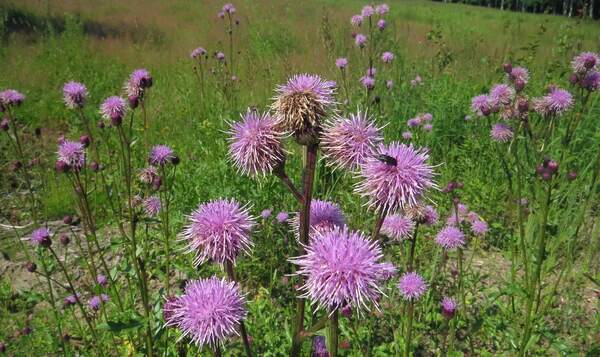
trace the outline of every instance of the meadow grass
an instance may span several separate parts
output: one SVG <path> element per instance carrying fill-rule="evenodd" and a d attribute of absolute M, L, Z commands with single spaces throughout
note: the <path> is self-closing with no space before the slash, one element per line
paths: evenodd
<path fill-rule="evenodd" d="M 75 116 L 62 105 L 62 86 L 68 79 L 85 82 L 91 95 L 84 113 L 95 122 L 100 118 L 97 107 L 105 97 L 120 93 L 124 80 L 133 68 L 148 68 L 155 80 L 149 100 L 150 142 L 169 144 L 180 156 L 173 207 L 175 226 L 180 228 L 184 218 L 198 203 L 221 197 L 235 197 L 244 202 L 253 202 L 252 212 L 257 216 L 263 208 L 289 212 L 297 210 L 294 200 L 273 177 L 257 182 L 239 176 L 227 158 L 226 129 L 249 105 L 264 109 L 271 103 L 274 88 L 292 74 L 306 71 L 340 81 L 334 58 L 347 55 L 351 67 L 362 60 L 354 48 L 349 19 L 364 3 L 352 0 L 302 1 L 244 1 L 236 4 L 241 21 L 235 32 L 236 83 L 232 101 L 220 92 L 221 78 L 215 75 L 208 79 L 208 93 L 202 98 L 188 53 L 200 44 L 211 52 L 228 49 L 223 25 L 215 15 L 222 4 L 216 1 L 103 1 L 99 2 L 10 0 L 0 6 L 5 19 L 22 19 L 19 26 L 4 21 L 3 45 L 0 51 L 0 88 L 16 87 L 27 96 L 27 103 L 19 112 L 19 117 L 29 128 L 42 127 L 42 136 L 36 143 L 43 163 L 39 179 L 45 188 L 42 199 L 46 219 L 54 220 L 74 211 L 74 200 L 64 189 L 64 179 L 54 173 L 56 138 L 60 133 L 76 138 L 82 131 Z M 600 24 L 556 16 L 513 13 L 478 7 L 411 0 L 392 5 L 389 29 L 392 34 L 381 45 L 396 53 L 396 60 L 386 74 L 397 83 L 393 93 L 382 99 L 388 123 L 384 130 L 386 141 L 399 140 L 409 118 L 426 111 L 434 114 L 434 133 L 414 140 L 430 148 L 433 163 L 439 163 L 437 181 L 442 182 L 457 179 L 465 183 L 464 199 L 490 222 L 491 232 L 484 244 L 488 254 L 483 264 L 507 273 L 509 262 L 507 221 L 511 218 L 497 147 L 488 140 L 488 127 L 481 122 L 465 122 L 471 98 L 502 78 L 501 65 L 506 60 L 529 68 L 533 78 L 528 87 L 540 95 L 548 82 L 567 87 L 569 59 L 582 50 L 598 51 L 600 47 Z M 286 355 L 290 338 L 287 334 L 294 295 L 280 281 L 288 271 L 277 271 L 293 253 L 286 228 L 264 223 L 256 237 L 255 254 L 239 263 L 242 281 L 257 282 L 249 309 L 251 335 L 264 338 L 259 347 L 263 355 Z M 591 315 L 590 284 L 578 273 L 569 280 L 574 289 L 561 291 L 572 305 L 554 314 L 539 338 L 545 341 L 536 353 L 576 353 L 592 349 L 596 343 L 588 330 L 597 323 Z M 508 277 L 490 277 L 495 272 L 485 268 L 473 275 L 466 286 L 485 311 L 485 317 L 457 335 L 457 350 L 467 351 L 466 333 L 480 338 L 479 352 L 511 351 L 510 343 L 518 342 L 519 332 L 504 324 L 498 306 L 482 292 L 497 294 L 500 300 L 507 292 L 493 286 Z M 352 192 L 354 177 L 329 170 L 319 162 L 315 196 L 339 202 L 355 228 L 367 230 L 373 225 L 361 200 Z M 388 341 L 391 334 L 397 334 L 399 310 L 382 318 L 370 316 L 360 328 L 345 323 L 341 330 L 348 336 L 356 334 L 371 347 L 373 355 L 397 354 L 399 347 Z M 574 155 L 566 165 L 577 169 L 582 182 L 588 181 L 593 168 L 588 159 L 597 151 L 599 122 L 589 119 L 581 125 Z M 50 344 L 49 331 L 42 321 L 50 317 L 49 309 L 36 308 L 36 333 L 32 339 L 21 339 L 15 352 L 25 354 L 41 351 Z M 24 305 L 41 297 L 21 293 L 11 301 L 9 284 L 3 281 L 1 301 Z M 574 207 L 554 216 L 549 225 L 559 228 L 580 212 Z M 301 152 L 292 151 L 287 169 L 293 178 L 301 175 Z M 442 322 L 423 315 L 418 329 L 432 331 Z M 427 351 L 439 337 L 426 332 L 417 343 Z M 183 271 L 190 271 L 192 257 L 182 255 L 174 264 Z M 599 117 L 597 95 L 590 105 L 590 119 Z M 412 89 L 408 82 L 419 73 L 425 85 Z M 566 197 L 572 204 L 581 199 L 576 185 Z M 548 250 L 560 251 L 563 237 L 558 235 Z M 587 239 L 598 235 L 598 226 L 590 221 Z M 202 267 L 199 276 L 219 270 L 213 267 Z M 2 324 L 19 320 L 13 316 L 1 316 Z M 598 247 L 593 245 L 587 259 L 593 262 Z M 102 218 L 109 227 L 115 218 L 106 213 Z M 361 346 L 352 346 L 350 355 L 361 355 Z M 354 72 L 349 81 L 356 88 L 359 74 Z M 3 170 L 7 172 L 9 160 L 2 158 Z M 431 246 L 423 248 L 425 256 L 434 252 Z M 8 192 L 9 180 L 2 179 L 2 187 Z M 15 209 L 9 196 L 1 200 Z M 15 311 L 30 311 L 31 307 L 18 306 Z M 434 200 L 443 201 L 443 194 L 433 194 Z M 242 346 L 235 345 L 232 353 L 242 352 Z M 8 338 L 9 331 L 0 333 L 0 340 Z M 135 162 L 141 165 L 146 157 L 137 157 Z M 157 304 L 153 313 L 161 314 Z"/>

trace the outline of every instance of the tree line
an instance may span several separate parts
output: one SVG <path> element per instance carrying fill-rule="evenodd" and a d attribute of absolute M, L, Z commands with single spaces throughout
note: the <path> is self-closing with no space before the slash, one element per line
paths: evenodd
<path fill-rule="evenodd" d="M 599 6 L 600 0 L 460 0 L 456 1 L 450 0 L 441 0 L 445 3 L 449 2 L 462 3 L 497 8 L 503 10 L 519 11 L 524 12 L 553 14 L 573 17 L 595 19 L 600 18 L 600 13 Z"/>

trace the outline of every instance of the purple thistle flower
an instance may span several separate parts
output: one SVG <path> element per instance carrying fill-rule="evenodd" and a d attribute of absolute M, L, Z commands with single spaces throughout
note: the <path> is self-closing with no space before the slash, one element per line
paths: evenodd
<path fill-rule="evenodd" d="M 225 58 L 225 54 L 222 52 L 218 52 L 217 54 L 216 52 L 215 58 L 220 62 L 224 62 L 226 57 Z"/>
<path fill-rule="evenodd" d="M 600 57 L 598 54 L 591 52 L 583 52 L 576 57 L 575 56 L 571 62 L 571 66 L 574 72 L 581 74 L 591 70 L 596 70 L 598 65 L 600 62 Z"/>
<path fill-rule="evenodd" d="M 364 35 L 359 33 L 359 34 L 356 35 L 354 39 L 355 39 L 355 44 L 360 48 L 364 48 L 366 44 L 367 40 L 367 37 Z"/>
<path fill-rule="evenodd" d="M 225 13 L 232 14 L 236 12 L 236 9 L 233 4 L 229 3 L 228 3 L 224 5 L 223 4 L 222 11 Z"/>
<path fill-rule="evenodd" d="M 458 248 L 462 248 L 465 244 L 465 237 L 461 230 L 454 226 L 450 225 L 443 228 L 437 235 L 435 239 L 436 243 L 446 250 L 452 250 Z"/>
<path fill-rule="evenodd" d="M 101 104 L 100 111 L 104 118 L 110 120 L 115 125 L 120 125 L 121 121 L 125 114 L 127 109 L 126 102 L 124 99 L 118 96 L 110 96 Z"/>
<path fill-rule="evenodd" d="M 376 146 L 382 142 L 383 138 L 371 117 L 368 116 L 366 112 L 362 113 L 358 110 L 356 114 L 351 113 L 348 118 L 337 117 L 332 121 L 324 126 L 321 138 L 321 145 L 324 155 L 327 159 L 329 164 L 342 169 L 354 170 L 364 163 L 366 159 L 374 154 Z"/>
<path fill-rule="evenodd" d="M 382 252 L 378 242 L 372 241 L 359 232 L 353 232 L 345 228 L 336 228 L 323 232 L 318 232 L 307 247 L 304 255 L 290 259 L 290 262 L 299 266 L 296 274 L 306 276 L 305 284 L 300 289 L 305 292 L 301 297 L 307 297 L 325 309 L 330 310 L 348 305 L 358 310 L 367 306 L 368 302 L 373 302 L 378 309 L 377 300 L 382 294 L 379 286 L 383 279 L 384 272 L 391 273 L 392 266 L 380 263 Z"/>
<path fill-rule="evenodd" d="M 163 305 L 162 313 L 163 315 L 163 320 L 165 321 L 165 325 L 170 326 L 175 326 L 180 322 L 174 317 L 175 311 L 179 305 L 179 298 L 172 296 L 167 296 Z"/>
<path fill-rule="evenodd" d="M 386 82 L 386 86 L 388 90 L 391 90 L 393 87 L 393 80 L 387 80 Z"/>
<path fill-rule="evenodd" d="M 52 244 L 51 235 L 50 231 L 46 228 L 42 227 L 37 229 L 32 232 L 28 239 L 33 246 L 49 247 Z"/>
<path fill-rule="evenodd" d="M 513 83 L 517 81 L 522 81 L 524 85 L 525 84 L 528 83 L 529 79 L 529 73 L 527 69 L 523 67 L 513 67 L 511 71 L 507 76 Z"/>
<path fill-rule="evenodd" d="M 356 15 L 352 16 L 350 21 L 352 25 L 356 27 L 360 27 L 362 25 L 363 21 L 363 17 L 360 15 Z"/>
<path fill-rule="evenodd" d="M 491 138 L 496 142 L 505 143 L 509 141 L 513 138 L 513 132 L 511 128 L 507 125 L 503 123 L 498 123 L 493 125 L 491 130 L 490 133 Z"/>
<path fill-rule="evenodd" d="M 348 60 L 347 59 L 342 57 L 343 58 L 337 58 L 335 63 L 337 68 L 344 69 L 346 68 L 348 64 Z"/>
<path fill-rule="evenodd" d="M 207 51 L 202 47 L 198 47 L 191 52 L 190 57 L 193 59 L 200 59 L 204 56 L 206 55 Z"/>
<path fill-rule="evenodd" d="M 429 123 L 423 125 L 423 130 L 427 131 L 429 131 L 427 132 L 432 131 L 433 127 L 433 125 Z"/>
<path fill-rule="evenodd" d="M 403 139 L 408 141 L 412 139 L 413 135 L 412 132 L 408 131 L 406 131 L 402 133 L 402 135 Z"/>
<path fill-rule="evenodd" d="M 234 262 L 240 251 L 248 252 L 252 245 L 250 235 L 255 222 L 254 218 L 249 214 L 248 209 L 232 199 L 226 200 L 221 199 L 201 204 L 188 218 L 188 223 L 184 229 L 182 237 L 188 241 L 188 252 L 196 252 L 194 264 L 197 266 L 209 259 L 221 263 L 228 261 Z"/>
<path fill-rule="evenodd" d="M 383 3 L 381 4 L 376 6 L 375 9 L 376 13 L 380 15 L 383 15 L 389 12 L 389 7 L 387 4 Z"/>
<path fill-rule="evenodd" d="M 280 223 L 284 223 L 288 220 L 289 216 L 287 212 L 281 211 L 276 216 L 276 220 Z"/>
<path fill-rule="evenodd" d="M 385 29 L 387 25 L 386 21 L 384 19 L 380 19 L 379 21 L 378 19 L 377 26 L 380 31 L 386 30 Z"/>
<path fill-rule="evenodd" d="M 417 116 L 417 117 L 409 119 L 407 122 L 407 126 L 411 128 L 415 128 L 421 125 L 422 124 L 422 120 L 421 118 Z"/>
<path fill-rule="evenodd" d="M 79 170 L 84 167 L 86 158 L 85 152 L 84 145 L 79 142 L 69 141 L 63 141 L 58 147 L 57 155 L 59 161 L 63 163 L 76 170 Z"/>
<path fill-rule="evenodd" d="M 155 145 L 151 150 L 148 158 L 148 162 L 152 165 L 159 166 L 163 166 L 171 161 L 175 157 L 173 151 L 170 147 L 160 144 L 162 145 Z"/>
<path fill-rule="evenodd" d="M 166 326 L 175 326 L 179 328 L 184 336 L 188 337 L 198 346 L 208 345 L 212 347 L 222 344 L 225 339 L 233 335 L 237 335 L 237 327 L 247 314 L 244 306 L 245 299 L 236 283 L 219 279 L 214 276 L 212 278 L 193 281 L 187 284 L 183 295 L 179 297 L 173 306 L 171 318 L 166 321 Z"/>
<path fill-rule="evenodd" d="M 79 109 L 83 107 L 85 103 L 88 93 L 86 86 L 81 83 L 70 81 L 65 84 L 63 88 L 63 93 L 64 101 L 67 107 L 71 109 Z"/>
<path fill-rule="evenodd" d="M 225 12 L 221 11 L 220 10 L 217 14 L 217 17 L 220 19 L 224 19 L 225 15 Z"/>
<path fill-rule="evenodd" d="M 431 226 L 437 223 L 439 218 L 437 211 L 433 206 L 429 205 L 428 205 L 424 207 L 424 224 L 430 226 Z"/>
<path fill-rule="evenodd" d="M 556 115 L 562 115 L 566 111 L 572 107 L 573 103 L 573 97 L 568 91 L 561 89 L 556 88 L 549 93 L 546 97 L 548 107 L 551 112 Z"/>
<path fill-rule="evenodd" d="M 422 120 L 425 122 L 431 122 L 433 119 L 433 115 L 430 113 L 425 113 L 421 115 Z"/>
<path fill-rule="evenodd" d="M 371 67 L 369 68 L 368 68 L 366 72 L 366 76 L 372 77 L 374 78 L 376 74 L 377 71 L 375 67 Z"/>
<path fill-rule="evenodd" d="M 393 53 L 389 52 L 384 52 L 381 58 L 384 63 L 388 64 L 392 62 L 394 58 L 394 57 Z"/>
<path fill-rule="evenodd" d="M 490 94 L 489 96 L 494 106 L 499 105 L 507 105 L 511 102 L 515 95 L 515 90 L 511 87 L 505 84 L 497 84 L 490 90 Z"/>
<path fill-rule="evenodd" d="M 331 230 L 335 228 L 343 228 L 346 224 L 346 220 L 340 207 L 333 202 L 314 199 L 311 202 L 309 222 L 310 232 L 309 232 L 311 240 L 315 236 L 317 231 L 322 231 Z M 299 214 L 295 214 L 291 222 L 293 229 L 297 237 L 299 236 L 300 222 L 300 218 Z"/>
<path fill-rule="evenodd" d="M 145 199 L 142 204 L 145 214 L 150 217 L 154 217 L 158 215 L 162 207 L 160 199 L 158 196 L 152 196 Z"/>
<path fill-rule="evenodd" d="M 369 90 L 371 90 L 374 88 L 375 84 L 375 78 L 370 76 L 364 76 L 360 78 L 360 81 L 363 86 Z"/>
<path fill-rule="evenodd" d="M 146 69 L 135 69 L 131 74 L 129 78 L 124 87 L 127 97 L 130 98 L 134 97 L 136 98 L 141 97 L 144 93 L 144 91 L 152 86 L 153 82 L 152 76 L 150 74 Z"/>
<path fill-rule="evenodd" d="M 471 105 L 471 110 L 479 116 L 485 116 L 489 115 L 492 110 L 492 102 L 491 98 L 487 95 L 479 95 L 472 98 Z"/>
<path fill-rule="evenodd" d="M 63 305 L 66 307 L 72 306 L 76 304 L 78 300 L 78 297 L 75 295 L 67 295 L 63 300 Z"/>
<path fill-rule="evenodd" d="M 153 166 L 148 166 L 140 171 L 138 177 L 141 183 L 143 183 L 149 185 L 153 183 L 159 176 L 159 174 L 157 168 Z"/>
<path fill-rule="evenodd" d="M 589 71 L 581 81 L 580 84 L 581 86 L 591 92 L 596 91 L 600 89 L 600 72 L 594 71 Z"/>
<path fill-rule="evenodd" d="M 273 171 L 273 169 L 284 161 L 285 157 L 285 153 L 282 141 L 285 135 L 279 128 L 277 121 L 267 113 L 261 114 L 255 111 L 248 109 L 247 113 L 242 116 L 242 121 L 233 124 L 229 133 L 229 154 L 230 158 L 238 169 L 244 174 L 251 176 L 264 175 Z"/>
<path fill-rule="evenodd" d="M 335 92 L 335 83 L 331 81 L 327 81 L 316 75 L 302 74 L 292 76 L 285 85 L 278 86 L 275 100 L 271 107 L 275 113 L 276 120 L 280 123 L 283 129 L 293 132 L 298 137 L 302 136 L 306 134 L 311 135 L 320 128 L 321 121 L 330 111 L 333 107 L 335 103 L 333 96 Z"/>
<path fill-rule="evenodd" d="M 401 276 L 399 281 L 398 286 L 400 293 L 405 300 L 413 301 L 418 299 L 425 293 L 427 289 L 427 285 L 423 278 L 419 274 L 415 272 L 408 272 Z"/>
<path fill-rule="evenodd" d="M 311 357 L 330 357 L 329 353 L 327 349 L 326 341 L 325 336 L 319 335 L 317 335 L 313 340 L 313 349 Z"/>
<path fill-rule="evenodd" d="M 21 93 L 13 89 L 6 89 L 0 93 L 0 111 L 4 111 L 4 109 L 13 106 L 20 106 L 25 99 L 25 96 Z"/>
<path fill-rule="evenodd" d="M 444 297 L 440 303 L 441 305 L 441 310 L 442 314 L 445 318 L 450 319 L 454 316 L 457 308 L 457 302 L 453 299 L 449 297 Z"/>
<path fill-rule="evenodd" d="M 107 295 L 103 294 L 99 296 L 94 296 L 88 301 L 88 305 L 90 309 L 94 311 L 98 311 L 100 308 L 103 302 L 107 302 L 109 299 Z"/>
<path fill-rule="evenodd" d="M 267 219 L 272 215 L 272 210 L 270 209 L 266 209 L 261 212 L 261 217 L 266 220 Z"/>
<path fill-rule="evenodd" d="M 362 179 L 356 187 L 356 192 L 367 198 L 369 206 L 373 206 L 378 210 L 396 211 L 405 207 L 411 207 L 416 205 L 426 189 L 437 187 L 432 179 L 434 174 L 433 167 L 425 162 L 430 158 L 426 149 L 415 149 L 412 145 L 408 146 L 404 144 L 393 142 L 388 146 L 381 144 L 378 149 L 378 156 L 367 159 L 361 170 L 360 175 Z M 394 161 L 381 160 L 381 155 L 389 158 Z"/>
<path fill-rule="evenodd" d="M 486 222 L 478 219 L 471 222 L 471 229 L 475 235 L 480 236 L 482 236 L 486 234 L 488 230 L 488 226 Z"/>
<path fill-rule="evenodd" d="M 370 17 L 375 14 L 375 10 L 372 5 L 367 5 L 362 8 L 361 14 L 363 18 Z"/>
<path fill-rule="evenodd" d="M 411 218 L 397 214 L 393 214 L 385 217 L 384 221 L 381 228 L 381 233 L 397 241 L 401 241 L 405 239 L 410 238 L 410 235 L 413 231 L 415 224 Z"/>
<path fill-rule="evenodd" d="M 411 81 L 411 86 L 415 86 L 423 84 L 422 83 L 422 78 L 417 74 L 415 78 L 412 80 Z"/>
<path fill-rule="evenodd" d="M 100 286 L 105 287 L 108 285 L 108 280 L 106 276 L 102 274 L 99 274 L 96 279 L 96 281 Z"/>

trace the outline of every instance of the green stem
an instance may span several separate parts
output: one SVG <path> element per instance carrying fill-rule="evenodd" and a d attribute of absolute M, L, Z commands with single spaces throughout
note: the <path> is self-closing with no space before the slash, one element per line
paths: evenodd
<path fill-rule="evenodd" d="M 410 355 L 412 339 L 412 329 L 413 321 L 414 309 L 414 305 L 412 301 L 409 301 L 408 304 L 407 319 L 408 319 L 407 323 L 406 332 L 406 344 L 405 349 L 403 355 L 405 357 L 409 357 Z"/>
<path fill-rule="evenodd" d="M 332 357 L 337 357 L 338 353 L 338 320 L 339 316 L 338 309 L 335 309 L 332 313 L 330 317 L 329 332 L 329 355 Z"/>
<path fill-rule="evenodd" d="M 248 357 L 252 357 L 252 351 L 250 345 L 249 340 L 244 321 L 240 321 L 240 334 L 241 334 L 245 350 Z M 224 267 L 227 273 L 228 279 L 233 282 L 237 282 L 234 271 L 232 260 L 228 260 L 224 263 Z"/>

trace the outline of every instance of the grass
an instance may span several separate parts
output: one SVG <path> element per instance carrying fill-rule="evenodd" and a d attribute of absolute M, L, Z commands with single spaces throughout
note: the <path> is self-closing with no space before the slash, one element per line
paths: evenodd
<path fill-rule="evenodd" d="M 234 101 L 227 100 L 219 91 L 221 78 L 215 75 L 208 79 L 209 94 L 201 101 L 188 52 L 200 44 L 210 51 L 228 50 L 222 21 L 214 16 L 222 4 L 216 1 L 177 0 L 168 2 L 153 0 L 84 2 L 72 1 L 6 0 L 0 7 L 4 35 L 0 55 L 0 88 L 16 87 L 27 96 L 27 102 L 19 111 L 19 119 L 29 128 L 42 127 L 42 138 L 27 140 L 42 160 L 37 179 L 44 187 L 43 204 L 47 220 L 54 220 L 74 211 L 74 200 L 52 168 L 57 135 L 77 137 L 83 132 L 72 112 L 62 106 L 62 84 L 71 79 L 86 83 L 91 96 L 85 110 L 87 117 L 99 120 L 98 107 L 103 98 L 120 92 L 125 78 L 135 68 L 148 68 L 155 79 L 149 101 L 151 142 L 169 144 L 182 157 L 175 188 L 175 227 L 180 228 L 184 218 L 198 203 L 219 197 L 235 197 L 244 202 L 253 202 L 252 212 L 256 215 L 265 207 L 275 211 L 296 211 L 295 203 L 274 177 L 257 182 L 239 176 L 227 159 L 226 129 L 248 106 L 267 108 L 275 86 L 296 72 L 316 73 L 340 81 L 334 58 L 348 56 L 351 69 L 363 60 L 354 48 L 349 19 L 364 3 L 355 0 L 241 1 L 236 4 L 241 22 L 235 33 L 237 78 Z M 509 233 L 505 223 L 510 217 L 502 169 L 495 147 L 485 139 L 489 132 L 485 124 L 464 122 L 471 98 L 502 78 L 501 63 L 509 60 L 529 68 L 532 73 L 531 92 L 540 94 L 547 82 L 567 86 L 568 60 L 582 49 L 597 51 L 600 47 L 600 23 L 582 22 L 558 16 L 524 14 L 460 5 L 411 0 L 392 5 L 389 33 L 382 46 L 396 53 L 396 60 L 386 74 L 397 83 L 394 93 L 383 98 L 386 141 L 399 140 L 408 118 L 427 111 L 434 115 L 434 134 L 415 140 L 431 149 L 432 161 L 439 164 L 439 183 L 458 178 L 465 183 L 464 199 L 490 222 L 491 233 L 484 243 L 496 263 L 509 262 Z M 264 355 L 287 354 L 289 322 L 293 298 L 282 279 L 288 268 L 283 259 L 293 254 L 286 229 L 274 224 L 264 224 L 256 237 L 256 254 L 240 263 L 244 281 L 259 282 L 250 305 L 250 334 L 263 339 L 259 348 Z M 589 285 L 581 275 L 575 275 L 570 282 L 572 289 L 562 291 L 572 304 L 553 315 L 538 337 L 545 341 L 537 353 L 568 354 L 591 350 L 597 343 L 588 331 L 598 324 L 590 314 Z M 320 162 L 315 195 L 341 203 L 354 228 L 369 230 L 373 221 L 352 191 L 353 177 L 330 172 Z M 520 334 L 505 322 L 496 302 L 473 299 L 486 314 L 475 331 L 458 331 L 479 337 L 481 354 L 508 353 Z M 349 323 L 342 326 L 343 336 L 358 334 L 376 355 L 400 353 L 389 335 L 398 333 L 399 310 L 383 318 L 371 316 L 357 332 Z M 575 155 L 567 165 L 578 169 L 582 182 L 590 178 L 593 167 L 587 161 L 595 153 L 599 123 L 590 119 L 582 124 Z M 47 309 L 36 308 L 34 318 L 41 332 L 28 339 L 18 339 L 16 353 L 32 353 L 51 343 L 43 322 L 50 314 Z M 466 289 L 476 292 L 480 289 L 503 296 L 507 291 L 492 286 L 504 284 L 508 278 L 493 276 L 495 271 L 484 268 L 472 274 Z M 415 344 L 435 352 L 437 337 L 432 335 L 442 322 L 431 316 L 421 316 L 415 328 L 426 331 Z M 553 217 L 549 225 L 560 228 L 575 216 L 574 209 Z M 294 150 L 290 156 L 290 176 L 299 178 L 301 153 Z M 33 308 L 20 306 L 17 313 L 0 319 L 7 324 L 22 318 Z M 20 295 L 11 301 L 9 283 L 0 288 L 3 302 L 39 298 Z M 10 161 L 2 157 L 3 189 L 9 190 L 8 168 Z M 190 275 L 191 258 L 183 255 L 175 264 Z M 413 90 L 408 82 L 419 73 L 426 84 Z M 600 115 L 597 97 L 591 105 L 591 117 Z M 350 85 L 356 86 L 361 71 L 354 70 Z M 590 224 L 589 238 L 598 233 L 597 225 Z M 457 336 L 461 348 L 466 350 L 465 335 Z M 352 346 L 350 355 L 361 355 L 360 346 Z M 110 226 L 114 219 L 106 214 L 102 222 Z M 14 206 L 14 200 L 3 196 L 3 204 Z M 204 267 L 199 276 L 218 270 Z M 392 295 L 387 303 L 393 305 L 400 297 Z M 0 332 L 0 340 L 6 340 L 11 332 Z M 569 195 L 576 203 L 578 186 Z M 552 252 L 560 251 L 562 245 L 554 243 Z M 593 247 L 587 259 L 598 257 Z M 140 166 L 146 158 L 139 156 L 135 161 Z M 423 254 L 433 254 L 430 245 Z M 434 195 L 439 202 L 444 196 Z"/>

